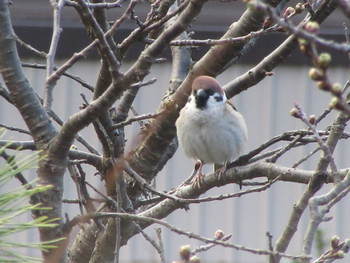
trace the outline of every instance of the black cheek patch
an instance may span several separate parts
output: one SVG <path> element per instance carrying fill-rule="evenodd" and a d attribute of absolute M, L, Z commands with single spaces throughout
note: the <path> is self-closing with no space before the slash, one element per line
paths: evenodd
<path fill-rule="evenodd" d="M 222 101 L 223 101 L 223 97 L 221 96 L 215 96 L 214 98 L 217 102 Z"/>

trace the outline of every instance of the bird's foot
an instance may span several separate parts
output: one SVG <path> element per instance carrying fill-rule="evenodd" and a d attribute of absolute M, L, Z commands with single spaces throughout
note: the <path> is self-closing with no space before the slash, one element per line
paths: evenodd
<path fill-rule="evenodd" d="M 202 173 L 198 173 L 194 179 L 192 185 L 192 186 L 196 188 L 200 188 L 201 187 L 204 176 Z"/>
<path fill-rule="evenodd" d="M 226 172 L 227 168 L 227 163 L 226 163 L 218 170 L 217 174 L 218 178 L 218 180 L 221 180 L 222 178 L 222 176 L 224 176 Z"/>
<path fill-rule="evenodd" d="M 201 167 L 201 162 L 199 161 L 198 160 L 195 164 L 194 169 L 191 174 L 189 178 L 184 181 L 180 186 L 180 187 L 188 185 L 190 185 L 192 181 L 199 172 L 199 170 Z"/>

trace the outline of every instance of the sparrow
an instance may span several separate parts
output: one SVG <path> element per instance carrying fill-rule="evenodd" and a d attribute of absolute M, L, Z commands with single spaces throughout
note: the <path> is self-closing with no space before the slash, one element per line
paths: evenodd
<path fill-rule="evenodd" d="M 188 183 L 197 175 L 193 183 L 199 186 L 203 177 L 202 170 L 203 164 L 210 164 L 223 165 L 218 174 L 219 178 L 226 172 L 227 163 L 231 162 L 238 158 L 243 152 L 247 143 L 247 128 L 244 118 L 227 99 L 225 92 L 220 85 L 214 78 L 207 76 L 200 76 L 195 78 L 192 84 L 192 91 L 185 106 L 183 107 L 175 124 L 177 129 L 177 135 L 180 145 L 187 156 L 197 161 L 195 168 L 190 178 L 185 182 Z"/>

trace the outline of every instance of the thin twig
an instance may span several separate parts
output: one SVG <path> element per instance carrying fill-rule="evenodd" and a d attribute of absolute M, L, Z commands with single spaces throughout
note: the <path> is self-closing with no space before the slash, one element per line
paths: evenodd
<path fill-rule="evenodd" d="M 207 251 L 212 248 L 218 245 L 216 244 L 210 244 L 206 245 L 200 246 L 191 251 L 192 256 L 193 255 L 198 254 L 198 253 Z M 224 242 L 228 240 L 232 237 L 232 234 L 228 235 L 227 235 L 219 239 L 220 238 L 216 238 L 216 240 L 224 241 Z"/>
<path fill-rule="evenodd" d="M 94 87 L 90 84 L 88 83 L 84 80 L 77 76 L 75 76 L 72 74 L 68 72 L 64 72 L 62 75 L 67 77 L 77 82 L 82 86 L 86 88 L 91 91 L 94 91 Z M 47 66 L 42 64 L 21 62 L 23 63 L 21 63 L 23 67 L 39 69 L 47 69 Z M 53 68 L 55 72 L 57 70 L 57 66 L 55 66 Z"/>
<path fill-rule="evenodd" d="M 26 48 L 35 54 L 36 54 L 41 57 L 45 58 L 47 57 L 47 53 L 43 51 L 40 51 L 36 49 L 27 43 L 26 43 L 20 39 L 17 35 L 14 35 L 14 38 L 15 36 L 17 42 L 22 46 Z"/>
<path fill-rule="evenodd" d="M 135 223 L 135 226 L 136 228 L 143 236 L 157 251 L 160 256 L 161 262 L 164 263 L 166 262 L 164 256 L 164 250 L 146 233 L 140 226 L 140 225 Z M 158 235 L 158 232 L 157 233 Z"/>
<path fill-rule="evenodd" d="M 329 40 L 324 39 L 316 35 L 303 30 L 301 26 L 306 23 L 307 20 L 304 20 L 300 26 L 296 26 L 292 24 L 290 19 L 285 19 L 280 17 L 275 10 L 275 9 L 260 1 L 254 1 L 254 4 L 259 10 L 264 11 L 279 25 L 289 31 L 289 33 L 295 36 L 303 38 L 310 41 L 323 47 L 330 48 L 341 52 L 350 53 L 350 46 L 346 43 L 339 43 Z"/>
<path fill-rule="evenodd" d="M 235 193 L 223 195 L 215 196 L 211 196 L 202 198 L 194 199 L 184 199 L 181 201 L 188 203 L 188 204 L 195 203 L 209 202 L 222 200 L 239 197 L 252 193 L 265 191 L 266 190 L 271 187 L 272 183 L 273 184 L 281 178 L 278 175 L 277 177 L 270 181 L 259 187 L 249 189 Z"/>
<path fill-rule="evenodd" d="M 32 134 L 28 131 L 23 129 L 12 127 L 2 124 L 0 124 L 0 127 L 3 128 L 8 129 L 6 130 L 14 131 L 25 134 L 30 135 Z"/>
<path fill-rule="evenodd" d="M 79 52 L 77 52 L 60 67 L 51 75 L 48 81 L 52 82 L 57 81 L 60 77 L 65 72 L 81 59 L 87 56 L 88 51 L 89 52 L 98 44 L 99 40 L 95 39 L 94 41 L 84 48 Z M 113 34 L 127 18 L 129 13 L 134 7 L 137 3 L 137 1 L 131 1 L 128 7 L 120 18 L 117 20 L 115 22 L 109 30 L 105 33 L 104 34 L 105 38 Z"/>
<path fill-rule="evenodd" d="M 293 148 L 300 140 L 304 136 L 300 135 L 298 136 L 297 136 L 288 144 L 279 151 L 274 154 L 273 156 L 266 160 L 269 162 L 275 163 L 278 159 L 279 158 L 285 153 Z"/>
<path fill-rule="evenodd" d="M 349 252 L 350 244 L 350 239 L 347 239 L 343 242 L 339 243 L 339 239 L 338 241 L 332 240 L 332 248 L 329 250 L 323 253 L 319 258 L 312 262 L 315 263 L 331 263 L 337 260 L 338 259 L 342 259 L 344 256 L 344 254 Z M 334 237 L 332 238 L 338 239 L 338 237 Z M 335 244 L 335 242 L 338 243 L 340 244 Z"/>
<path fill-rule="evenodd" d="M 46 57 L 47 71 L 44 96 L 43 103 L 46 110 L 50 110 L 52 106 L 53 98 L 53 89 L 56 82 L 50 82 L 49 79 L 50 75 L 54 72 L 54 63 L 58 45 L 60 35 L 62 31 L 61 24 L 61 12 L 64 5 L 65 0 L 58 0 L 58 2 L 55 0 L 50 0 L 53 11 L 53 32 L 49 51 Z"/>
<path fill-rule="evenodd" d="M 96 8 L 103 8 L 108 9 L 115 8 L 119 8 L 123 5 L 120 5 L 126 0 L 118 0 L 118 1 L 107 3 L 108 2 L 98 3 L 87 3 L 87 5 L 88 7 L 93 9 Z M 69 0 L 65 0 L 65 5 L 67 6 L 78 7 L 79 5 L 74 1 Z"/>
<path fill-rule="evenodd" d="M 317 147 L 317 148 L 301 159 L 292 165 L 292 168 L 296 168 L 311 157 L 312 156 L 320 150 L 320 147 Z"/>
<path fill-rule="evenodd" d="M 137 174 L 137 172 L 132 169 L 130 165 L 126 162 L 125 161 L 125 166 L 124 168 L 126 173 L 127 173 L 139 183 L 141 187 L 146 189 L 151 192 L 162 197 L 164 197 L 180 203 L 184 203 L 187 202 L 183 199 L 167 193 L 158 191 L 152 186 L 146 182 L 146 180 L 141 177 L 141 176 Z"/>
<path fill-rule="evenodd" d="M 0 85 L 0 96 L 4 98 L 5 100 L 11 104 L 14 104 L 13 100 L 9 92 L 5 88 L 2 84 L 1 82 Z"/>
<path fill-rule="evenodd" d="M 162 236 L 162 232 L 161 228 L 156 228 L 156 232 L 159 242 L 159 251 L 158 251 L 160 256 L 161 262 L 164 263 L 166 262 L 165 257 L 164 246 Z"/>
<path fill-rule="evenodd" d="M 334 161 L 334 159 L 328 147 L 325 143 L 321 138 L 317 130 L 316 129 L 315 125 L 311 124 L 305 113 L 304 113 L 299 105 L 295 103 L 295 108 L 296 108 L 298 112 L 297 111 L 298 116 L 309 128 L 313 132 L 314 136 L 329 162 L 331 167 L 332 173 L 335 177 L 335 178 L 339 179 L 337 175 L 339 174 L 338 170 Z"/>
<path fill-rule="evenodd" d="M 152 115 L 152 113 L 141 115 L 135 117 L 131 117 L 126 120 L 116 124 L 116 125 L 113 126 L 114 129 L 117 129 L 125 126 L 137 121 L 148 119 L 155 118 L 162 114 L 163 112 L 162 110 L 161 112 L 153 113 Z"/>
<path fill-rule="evenodd" d="M 118 206 L 115 200 L 112 198 L 108 196 L 107 196 L 100 191 L 95 187 L 87 181 L 85 183 L 94 191 L 102 197 L 104 198 L 107 203 L 111 204 L 115 207 L 117 207 Z"/>
<path fill-rule="evenodd" d="M 262 29 L 254 32 L 250 32 L 249 34 L 243 36 L 237 37 L 232 37 L 224 39 L 216 39 L 196 40 L 192 39 L 184 40 L 177 40 L 171 41 L 169 45 L 172 46 L 198 46 L 209 45 L 207 46 L 221 45 L 244 42 L 256 37 L 260 37 L 276 31 L 278 29 L 277 25 L 266 29 Z"/>
<path fill-rule="evenodd" d="M 118 217 L 123 219 L 141 221 L 154 224 L 158 224 L 163 226 L 169 229 L 169 230 L 178 234 L 210 244 L 215 244 L 223 247 L 232 248 L 238 250 L 247 252 L 259 255 L 273 255 L 295 260 L 307 259 L 312 258 L 308 255 L 292 255 L 284 253 L 277 253 L 279 252 L 251 248 L 226 242 L 220 240 L 208 238 L 201 236 L 192 232 L 182 230 L 172 225 L 161 220 L 155 218 L 138 215 L 122 213 L 104 212 L 98 212 L 96 213 L 92 213 L 88 215 L 77 216 L 70 221 L 70 226 L 72 227 L 80 222 L 84 221 L 85 223 L 86 219 L 95 218 Z"/>
<path fill-rule="evenodd" d="M 304 238 L 304 252 L 310 252 L 312 247 L 312 241 L 313 243 L 315 233 L 319 226 L 324 220 L 325 215 L 329 212 L 332 207 L 349 193 L 350 189 L 350 171 L 345 178 L 339 183 L 334 186 L 327 194 L 319 196 L 314 197 L 310 199 L 309 204 L 311 212 L 311 219 Z M 325 206 L 320 212 L 318 208 L 323 205 Z"/>

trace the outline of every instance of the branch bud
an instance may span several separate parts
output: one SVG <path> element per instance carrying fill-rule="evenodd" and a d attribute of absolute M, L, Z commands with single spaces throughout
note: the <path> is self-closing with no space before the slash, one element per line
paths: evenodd
<path fill-rule="evenodd" d="M 251 0 L 249 0 L 247 3 L 247 9 L 251 10 L 252 11 L 256 11 L 258 9 L 256 4 L 255 1 Z"/>
<path fill-rule="evenodd" d="M 324 81 L 318 81 L 317 83 L 317 87 L 322 90 L 327 91 L 331 90 L 332 87 L 331 86 L 328 82 Z"/>
<path fill-rule="evenodd" d="M 295 9 L 292 7 L 288 7 L 287 9 L 286 7 L 285 13 L 284 11 L 283 17 L 287 18 L 296 13 Z"/>
<path fill-rule="evenodd" d="M 317 124 L 316 123 L 316 119 L 317 120 L 315 116 L 316 115 L 310 115 L 308 118 L 309 122 L 313 125 Z"/>
<path fill-rule="evenodd" d="M 200 258 L 199 257 L 195 255 L 196 256 L 192 256 L 189 261 L 191 263 L 200 263 Z"/>
<path fill-rule="evenodd" d="M 215 239 L 220 240 L 224 237 L 224 232 L 221 230 L 217 230 L 215 233 Z"/>
<path fill-rule="evenodd" d="M 265 29 L 269 28 L 272 24 L 272 19 L 269 17 L 265 19 L 263 25 L 263 29 Z"/>
<path fill-rule="evenodd" d="M 299 112 L 296 108 L 292 108 L 290 111 L 290 115 L 296 118 L 299 118 L 300 120 L 301 117 Z"/>
<path fill-rule="evenodd" d="M 304 27 L 305 31 L 306 31 L 313 34 L 317 34 L 319 31 L 319 24 L 317 22 L 313 21 L 309 21 Z"/>
<path fill-rule="evenodd" d="M 339 250 L 336 255 L 337 255 L 337 258 L 344 258 L 345 256 L 345 252 L 343 250 Z"/>
<path fill-rule="evenodd" d="M 332 249 L 337 249 L 339 244 L 340 239 L 338 235 L 334 235 L 331 239 L 331 243 Z"/>
<path fill-rule="evenodd" d="M 336 97 L 333 97 L 329 105 L 330 108 L 332 109 L 343 110 L 344 108 L 342 104 L 341 103 L 340 99 Z"/>
<path fill-rule="evenodd" d="M 316 81 L 319 81 L 324 79 L 324 75 L 322 71 L 316 68 L 311 68 L 309 71 L 309 78 Z"/>
<path fill-rule="evenodd" d="M 330 61 L 331 63 L 332 58 L 330 54 L 328 53 L 321 53 L 318 58 L 317 60 L 317 64 L 320 68 L 324 69 L 328 68 Z"/>
<path fill-rule="evenodd" d="M 190 259 L 191 253 L 191 249 L 190 245 L 185 245 L 181 247 L 179 252 L 180 254 L 181 259 L 184 260 L 188 261 Z"/>
<path fill-rule="evenodd" d="M 300 14 L 303 10 L 304 8 L 302 4 L 301 3 L 297 3 L 295 7 L 295 12 L 296 14 Z"/>
<path fill-rule="evenodd" d="M 310 45 L 309 46 L 309 41 L 303 38 L 300 38 L 298 39 L 299 45 L 300 50 L 304 53 L 306 53 Z"/>
<path fill-rule="evenodd" d="M 338 83 L 334 83 L 332 87 L 332 92 L 335 96 L 340 97 L 342 94 L 342 88 L 340 84 Z"/>

